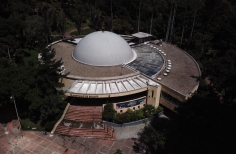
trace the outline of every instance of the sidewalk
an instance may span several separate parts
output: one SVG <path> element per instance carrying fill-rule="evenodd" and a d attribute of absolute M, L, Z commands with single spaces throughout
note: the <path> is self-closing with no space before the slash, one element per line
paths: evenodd
<path fill-rule="evenodd" d="M 4 153 L 15 154 L 113 154 L 117 149 L 121 149 L 124 154 L 134 154 L 136 153 L 133 149 L 136 139 L 125 139 L 113 141 L 110 140 L 94 139 L 78 137 L 66 137 L 55 135 L 52 138 L 42 132 L 30 131 L 23 131 L 23 138 L 19 138 L 10 134 L 0 136 L 0 154 L 6 154 Z"/>

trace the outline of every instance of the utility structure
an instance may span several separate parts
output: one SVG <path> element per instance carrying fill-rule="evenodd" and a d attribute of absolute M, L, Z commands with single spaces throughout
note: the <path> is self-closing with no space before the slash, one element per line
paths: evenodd
<path fill-rule="evenodd" d="M 17 116 L 19 123 L 19 129 L 21 134 L 21 138 L 22 136 L 23 138 L 22 129 L 19 116 L 16 104 L 14 95 L 13 95 L 9 98 L 12 99 L 14 104 Z"/>

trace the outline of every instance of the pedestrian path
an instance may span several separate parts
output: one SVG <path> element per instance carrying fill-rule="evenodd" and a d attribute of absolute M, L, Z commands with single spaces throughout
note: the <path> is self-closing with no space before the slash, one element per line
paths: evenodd
<path fill-rule="evenodd" d="M 0 136 L 0 154 L 6 154 L 4 153 L 15 154 L 113 154 L 117 149 L 121 149 L 124 154 L 135 154 L 134 148 L 137 141 L 136 139 L 125 139 L 112 141 L 112 140 L 93 139 L 89 138 L 77 137 L 69 137 L 57 135 L 50 137 L 42 132 L 32 131 L 23 131 L 23 138 L 16 137 L 10 134 Z"/>

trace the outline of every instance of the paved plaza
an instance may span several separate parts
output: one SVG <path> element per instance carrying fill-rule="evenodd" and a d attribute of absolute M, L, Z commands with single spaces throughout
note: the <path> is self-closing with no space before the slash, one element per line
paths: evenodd
<path fill-rule="evenodd" d="M 117 149 L 121 149 L 124 154 L 135 154 L 134 148 L 136 143 L 136 139 L 123 139 L 114 141 L 108 140 L 97 139 L 93 139 L 78 137 L 68 137 L 57 135 L 50 137 L 42 132 L 32 131 L 23 131 L 23 138 L 16 137 L 10 134 L 6 135 L 5 134 L 0 137 L 0 154 L 6 154 L 4 153 L 15 154 L 113 154 Z"/>

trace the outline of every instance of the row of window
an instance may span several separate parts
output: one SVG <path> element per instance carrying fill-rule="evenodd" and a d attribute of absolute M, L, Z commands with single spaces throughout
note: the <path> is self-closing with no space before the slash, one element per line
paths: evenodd
<path fill-rule="evenodd" d="M 140 109 L 140 106 L 137 106 L 137 109 Z M 133 107 L 133 110 L 136 110 L 136 107 Z M 122 111 L 124 110 L 120 110 L 120 113 L 124 112 Z M 143 104 L 144 107 L 146 104 Z"/>
<path fill-rule="evenodd" d="M 182 102 L 177 99 L 174 97 L 162 91 L 161 93 L 161 97 L 167 101 L 173 104 L 178 107 Z"/>

